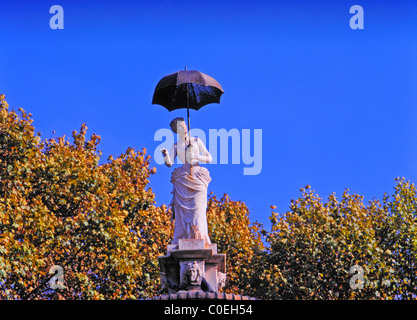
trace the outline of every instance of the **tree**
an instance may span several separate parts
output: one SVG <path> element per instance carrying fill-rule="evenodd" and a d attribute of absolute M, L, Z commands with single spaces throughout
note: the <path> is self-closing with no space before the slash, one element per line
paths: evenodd
<path fill-rule="evenodd" d="M 251 280 L 252 285 L 250 291 L 253 295 L 267 299 L 379 299 L 412 298 L 416 296 L 416 246 L 417 242 L 415 217 L 417 206 L 416 190 L 414 185 L 399 178 L 392 201 L 385 194 L 382 205 L 375 198 L 365 206 L 362 195 L 350 194 L 345 190 L 340 201 L 332 193 L 325 204 L 309 186 L 301 190 L 301 197 L 291 202 L 290 211 L 282 215 L 273 212 L 270 218 L 272 225 L 271 232 L 265 232 L 270 247 L 256 258 L 253 267 L 256 271 Z"/>
<path fill-rule="evenodd" d="M 240 201 L 232 201 L 226 193 L 220 200 L 211 192 L 208 202 L 207 216 L 209 233 L 212 242 L 217 243 L 218 247 L 218 252 L 226 254 L 227 277 L 226 281 L 225 292 L 230 293 L 238 293 L 245 294 L 248 290 L 250 285 L 249 281 L 253 275 L 252 261 L 257 254 L 263 249 L 262 237 L 261 233 L 262 225 L 258 223 L 251 223 L 249 217 L 249 211 L 246 205 Z"/>
<path fill-rule="evenodd" d="M 63 137 L 40 140 L 40 134 L 35 135 L 30 116 L 20 109 L 21 117 L 14 110 L 10 111 L 2 94 L 0 116 L 0 269 L 0 297 L 8 299 L 57 299 L 140 298 L 154 293 L 159 283 L 159 277 L 155 277 L 157 270 L 157 256 L 162 254 L 171 236 L 169 217 L 165 207 L 154 207 L 154 196 L 150 188 L 146 189 L 149 175 L 155 173 L 155 168 L 149 168 L 150 159 L 145 150 L 137 152 L 130 148 L 116 159 L 110 157 L 105 165 L 98 165 L 101 154 L 96 148 L 101 138 L 94 134 L 86 141 L 87 127 L 83 124 L 79 133 L 73 131 L 73 144 Z M 48 282 L 51 278 L 49 271 L 53 265 L 63 266 L 65 290 L 51 290 Z"/>
<path fill-rule="evenodd" d="M 390 270 L 390 284 L 387 289 L 390 297 L 405 299 L 415 299 L 417 295 L 417 193 L 415 185 L 407 181 L 403 178 L 396 178 L 397 183 L 394 194 L 391 198 L 385 193 L 383 200 L 383 206 L 386 213 L 386 218 L 377 230 L 379 235 L 381 250 L 387 253 L 383 258 L 389 264 Z"/>

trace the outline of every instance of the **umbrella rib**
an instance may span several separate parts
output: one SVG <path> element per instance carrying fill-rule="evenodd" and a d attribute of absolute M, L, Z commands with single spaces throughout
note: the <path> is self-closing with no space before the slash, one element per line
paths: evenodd
<path fill-rule="evenodd" d="M 174 93 L 171 100 L 171 108 L 174 108 L 174 98 L 176 97 L 177 93 L 178 89 L 179 91 L 179 86 L 176 86 L 174 92 Z"/>
<path fill-rule="evenodd" d="M 197 98 L 194 88 L 193 84 L 191 84 L 193 96 L 194 96 L 195 103 L 195 107 L 197 107 L 198 102 L 197 104 Z M 197 85 L 198 87 L 198 84 Z"/>

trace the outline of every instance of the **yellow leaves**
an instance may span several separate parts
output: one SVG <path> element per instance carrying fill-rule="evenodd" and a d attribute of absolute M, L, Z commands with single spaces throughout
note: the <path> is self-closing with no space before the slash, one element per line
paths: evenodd
<path fill-rule="evenodd" d="M 154 251 L 157 251 L 159 249 L 157 244 L 156 243 L 152 243 L 152 245 L 151 246 Z"/>
<path fill-rule="evenodd" d="M 271 216 L 272 230 L 265 236 L 270 246 L 269 251 L 260 257 L 258 268 L 251 281 L 258 284 L 257 288 L 250 288 L 264 298 L 315 299 L 378 299 L 383 298 L 414 297 L 415 291 L 403 279 L 417 279 L 414 266 L 417 255 L 417 228 L 415 216 L 417 209 L 417 195 L 414 185 L 399 178 L 391 201 L 386 194 L 383 199 L 383 204 L 374 199 L 367 204 L 363 204 L 363 196 L 349 193 L 346 188 L 339 202 L 334 193 L 329 196 L 327 202 L 323 203 L 319 197 L 310 190 L 303 189 L 300 199 L 291 201 L 291 210 L 281 216 L 273 211 Z M 349 268 L 355 264 L 360 265 L 365 271 L 366 284 L 363 290 L 354 291 L 349 286 Z M 282 271 L 282 279 L 277 275 Z"/>
<path fill-rule="evenodd" d="M 73 131 L 73 144 L 66 140 L 65 136 L 40 141 L 39 134 L 35 136 L 30 115 L 21 110 L 21 118 L 14 111 L 8 112 L 3 95 L 0 113 L 0 244 L 0 255 L 11 255 L 5 260 L 0 259 L 1 269 L 5 271 L 4 277 L 8 277 L 7 287 L 0 290 L 0 297 L 32 298 L 88 298 L 92 299 L 134 297 L 137 292 L 151 295 L 155 292 L 158 281 L 151 281 L 149 275 L 158 275 L 157 257 L 162 254 L 173 235 L 165 205 L 162 210 L 154 206 L 154 196 L 150 188 L 146 189 L 147 178 L 157 170 L 149 167 L 150 159 L 145 149 L 138 153 L 131 148 L 117 158 L 109 157 L 109 163 L 98 165 L 101 153 L 96 151 L 101 138 L 95 134 L 86 140 L 87 126 L 83 123 L 80 132 Z M 58 294 L 41 285 L 50 266 L 60 264 L 65 270 L 65 283 L 69 289 Z M 12 277 L 11 270 L 17 270 Z M 19 287 L 18 282 L 25 285 Z"/>
<path fill-rule="evenodd" d="M 217 243 L 219 252 L 226 253 L 228 261 L 227 268 L 228 281 L 225 290 L 227 292 L 240 292 L 249 286 L 249 277 L 252 271 L 250 265 L 255 251 L 263 248 L 259 226 L 250 224 L 249 215 L 249 211 L 244 203 L 237 201 L 232 201 L 229 196 L 225 194 L 219 201 L 213 193 L 210 193 L 208 202 L 207 215 L 209 234 L 212 242 Z"/>

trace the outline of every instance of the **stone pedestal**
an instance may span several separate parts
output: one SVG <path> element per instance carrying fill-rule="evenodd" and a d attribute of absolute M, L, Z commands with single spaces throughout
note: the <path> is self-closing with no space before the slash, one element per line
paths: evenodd
<path fill-rule="evenodd" d="M 217 253 L 217 244 L 205 244 L 204 240 L 200 239 L 180 239 L 178 245 L 168 245 L 167 250 L 167 255 L 159 256 L 159 263 L 161 278 L 162 288 L 169 293 L 175 293 L 183 291 L 188 291 L 201 290 L 207 292 L 213 292 L 217 293 L 224 284 L 226 272 L 226 255 Z"/>

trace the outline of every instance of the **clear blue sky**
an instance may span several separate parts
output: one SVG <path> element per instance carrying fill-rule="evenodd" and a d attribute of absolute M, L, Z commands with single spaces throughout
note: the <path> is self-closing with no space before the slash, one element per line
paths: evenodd
<path fill-rule="evenodd" d="M 211 104 L 191 113 L 191 126 L 203 129 L 263 129 L 263 171 L 257 176 L 243 176 L 245 164 L 207 165 L 213 179 L 208 189 L 219 196 L 227 192 L 233 200 L 241 200 L 249 206 L 251 220 L 257 220 L 269 227 L 270 205 L 277 205 L 279 213 L 287 211 L 291 199 L 300 196 L 299 188 L 309 184 L 324 199 L 333 191 L 340 196 L 345 188 L 363 195 L 365 199 L 382 198 L 384 192 L 392 193 L 397 175 L 417 183 L 417 1 L 404 1 L 224 1 L 55 1 L 2 1 L 0 12 L 0 92 L 5 94 L 11 108 L 21 107 L 33 114 L 35 130 L 42 133 L 42 138 L 65 135 L 71 138 L 71 132 L 86 122 L 89 135 L 95 133 L 101 136 L 102 163 L 110 154 L 117 156 L 129 147 L 139 150 L 144 147 L 152 154 L 160 142 L 154 140 L 154 131 L 167 126 L 172 118 L 186 115 L 185 109 L 169 113 L 162 106 L 151 105 L 154 88 L 162 76 L 185 68 L 199 70 L 217 79 L 226 91 L 219 104 Z M 157 170 L 150 183 L 158 205 L 171 201 L 170 169 L 153 163 Z M 352 30 L 349 26 L 350 6 L 360 4 L 364 10 L 364 30 Z M 56 3 L 64 8 L 64 30 L 51 30 L 49 8 Z"/>

